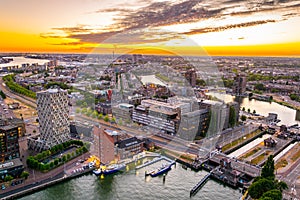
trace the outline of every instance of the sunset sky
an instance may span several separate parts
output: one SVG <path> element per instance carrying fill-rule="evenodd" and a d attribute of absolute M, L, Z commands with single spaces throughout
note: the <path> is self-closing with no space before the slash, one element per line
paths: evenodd
<path fill-rule="evenodd" d="M 204 49 L 210 55 L 244 55 L 267 56 L 300 56 L 300 0 L 183 0 L 179 1 L 171 0 L 163 0 L 157 1 L 149 0 L 42 0 L 0 0 L 0 52 L 40 52 L 85 53 L 97 52 L 102 53 L 109 53 L 113 51 L 117 53 L 130 52 L 134 49 L 144 49 L 155 48 L 177 52 L 190 55 L 196 55 Z"/>

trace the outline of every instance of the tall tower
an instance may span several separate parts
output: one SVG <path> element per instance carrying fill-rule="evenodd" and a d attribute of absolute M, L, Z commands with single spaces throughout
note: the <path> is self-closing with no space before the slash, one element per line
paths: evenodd
<path fill-rule="evenodd" d="M 60 144 L 70 139 L 69 117 L 68 100 L 67 91 L 59 89 L 50 89 L 45 91 L 39 92 L 37 94 L 37 107 L 39 123 L 40 135 L 41 139 L 45 145 L 43 149 L 50 148 L 58 144 Z"/>
<path fill-rule="evenodd" d="M 243 74 L 240 74 L 236 76 L 235 79 L 233 87 L 233 93 L 238 96 L 243 95 L 245 94 L 246 90 L 247 81 L 247 77 Z"/>

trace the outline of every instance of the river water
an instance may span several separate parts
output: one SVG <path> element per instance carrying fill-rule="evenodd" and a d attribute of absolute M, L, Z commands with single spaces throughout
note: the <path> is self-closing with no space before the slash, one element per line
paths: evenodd
<path fill-rule="evenodd" d="M 72 199 L 97 200 L 95 199 L 108 200 L 113 199 L 128 200 L 143 199 L 143 200 L 166 199 L 172 199 L 176 200 L 181 199 L 190 199 L 189 192 L 208 172 L 203 171 L 195 172 L 189 169 L 183 169 L 181 164 L 177 163 L 168 173 L 164 183 L 162 176 L 153 178 L 144 176 L 145 170 L 155 169 L 161 165 L 161 162 L 138 170 L 131 170 L 113 175 L 108 175 L 104 178 L 98 177 L 92 174 L 82 176 L 56 185 L 30 195 L 20 198 L 23 200 L 42 199 L 40 200 L 61 200 L 59 199 L 67 200 Z M 239 199 L 242 195 L 239 190 L 235 190 L 212 180 L 209 180 L 192 199 L 211 200 L 230 200 Z"/>
<path fill-rule="evenodd" d="M 268 113 L 274 113 L 278 114 L 278 118 L 282 121 L 279 124 L 289 125 L 300 124 L 300 121 L 296 120 L 296 110 L 290 108 L 279 104 L 275 102 L 269 102 L 261 101 L 253 99 L 249 100 L 249 98 L 241 98 L 237 99 L 234 97 L 230 95 L 226 94 L 212 93 L 207 93 L 216 96 L 216 97 L 225 101 L 226 102 L 237 101 L 241 104 L 240 105 L 241 108 L 245 107 L 246 112 L 249 108 L 251 112 L 256 111 L 256 113 L 264 116 L 268 116 Z"/>
<path fill-rule="evenodd" d="M 26 63 L 30 64 L 37 63 L 40 65 L 42 65 L 50 61 L 51 60 L 41 59 L 37 59 L 21 57 L 3 57 L 6 58 L 11 58 L 14 60 L 8 63 L 6 63 L 0 64 L 0 70 L 2 67 L 13 66 L 21 66 L 22 64 L 26 64 Z"/>

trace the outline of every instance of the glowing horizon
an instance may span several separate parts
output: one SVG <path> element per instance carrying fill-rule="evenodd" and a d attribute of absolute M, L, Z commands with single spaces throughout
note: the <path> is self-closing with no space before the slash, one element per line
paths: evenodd
<path fill-rule="evenodd" d="M 102 53 L 108 53 L 114 51 L 117 44 L 117 51 L 124 52 L 130 52 L 138 50 L 145 54 L 165 54 L 158 50 L 153 49 L 164 49 L 168 51 L 175 50 L 183 55 L 197 55 L 204 50 L 209 56 L 279 56 L 300 57 L 300 26 L 300 15 L 297 11 L 300 5 L 297 1 L 279 3 L 274 0 L 266 4 L 262 3 L 250 4 L 245 2 L 225 0 L 216 3 L 206 0 L 200 2 L 194 1 L 155 1 L 141 0 L 119 1 L 70 0 L 60 1 L 56 4 L 49 0 L 38 2 L 31 0 L 19 2 L 15 0 L 4 0 L 0 9 L 0 15 L 3 20 L 0 23 L 0 53 L 92 53 L 98 48 L 102 49 Z M 168 31 L 149 32 L 147 27 L 155 28 Z M 123 33 L 122 37 L 115 43 L 110 39 Z M 196 43 L 191 45 L 184 43 L 186 38 Z M 27 12 L 34 9 L 36 12 Z"/>

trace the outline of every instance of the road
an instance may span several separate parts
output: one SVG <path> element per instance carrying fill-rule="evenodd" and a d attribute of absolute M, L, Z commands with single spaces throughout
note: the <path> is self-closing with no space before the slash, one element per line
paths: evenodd
<path fill-rule="evenodd" d="M 196 145 L 190 146 L 190 141 L 187 141 L 177 137 L 164 134 L 156 134 L 148 133 L 137 128 L 126 127 L 124 126 L 120 126 L 116 124 L 111 124 L 111 123 L 96 119 L 80 115 L 81 116 L 76 116 L 76 118 L 82 120 L 87 121 L 95 125 L 101 125 L 118 130 L 121 130 L 132 136 L 142 136 L 151 139 L 157 146 L 171 150 L 175 151 L 179 151 L 183 153 L 188 153 L 196 155 L 198 155 L 201 145 Z"/>
<path fill-rule="evenodd" d="M 15 99 L 31 107 L 36 108 L 37 106 L 36 107 L 36 102 L 35 100 L 25 96 L 18 94 L 15 93 L 10 90 L 6 87 L 4 82 L 1 76 L 0 81 L 0 90 L 2 90 L 6 95 L 7 96 L 13 99 Z"/>

